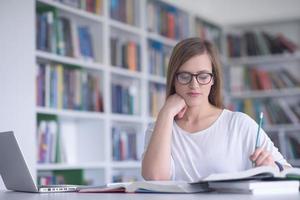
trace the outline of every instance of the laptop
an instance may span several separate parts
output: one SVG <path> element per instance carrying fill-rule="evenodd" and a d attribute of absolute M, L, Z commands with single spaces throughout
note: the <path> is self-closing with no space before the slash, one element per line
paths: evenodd
<path fill-rule="evenodd" d="M 37 192 L 35 193 L 44 192 L 73 192 L 77 191 L 78 186 L 74 185 L 59 185 L 41 186 L 37 186 L 34 181 L 32 176 L 27 166 L 24 158 L 18 144 L 13 132 L 12 131 L 8 132 L 0 132 L 0 173 L 2 177 L 4 183 L 7 189 L 10 190 L 25 192 Z"/>

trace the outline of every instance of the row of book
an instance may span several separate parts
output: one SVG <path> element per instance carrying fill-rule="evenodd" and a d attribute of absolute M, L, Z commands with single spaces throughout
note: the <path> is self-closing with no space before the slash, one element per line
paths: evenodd
<path fill-rule="evenodd" d="M 62 64 L 38 63 L 36 81 L 37 106 L 54 108 L 61 109 L 68 109 L 89 111 L 102 112 L 103 110 L 103 99 L 101 89 L 101 82 L 100 75 L 95 73 L 83 70 L 82 69 L 70 66 L 63 66 Z"/>
<path fill-rule="evenodd" d="M 198 16 L 195 20 L 195 27 L 196 35 L 201 38 L 201 39 L 210 41 L 217 47 L 220 52 L 221 50 L 221 45 L 222 29 L 218 26 L 214 24 L 199 18 Z"/>
<path fill-rule="evenodd" d="M 291 109 L 289 105 L 285 102 L 280 99 L 246 99 L 242 100 L 235 100 L 231 105 L 227 106 L 232 110 L 243 112 L 247 114 L 252 117 L 255 121 L 258 121 L 260 113 L 261 112 L 263 112 L 265 117 L 264 124 L 267 125 L 288 124 L 296 123 L 293 118 L 289 115 L 287 114 L 286 109 Z"/>
<path fill-rule="evenodd" d="M 140 45 L 137 43 L 133 41 L 127 41 L 123 40 L 120 38 L 112 38 L 110 39 L 110 43 L 111 49 L 110 47 L 111 55 L 111 65 L 131 70 L 132 71 L 141 71 L 141 64 L 140 59 L 141 55 L 140 50 Z"/>
<path fill-rule="evenodd" d="M 136 15 L 136 11 L 139 10 L 138 4 L 138 1 L 134 0 L 111 0 L 110 3 L 110 14 L 111 18 L 128 24 L 136 26 L 138 25 L 138 16 Z"/>
<path fill-rule="evenodd" d="M 37 148 L 38 152 L 37 155 L 37 159 L 38 163 L 57 163 L 59 158 L 58 157 L 59 145 L 57 145 L 59 141 L 58 128 L 58 124 L 57 120 L 53 119 L 51 120 L 42 120 L 38 122 L 37 135 Z"/>
<path fill-rule="evenodd" d="M 125 114 L 134 115 L 139 114 L 140 109 L 139 102 L 138 85 L 133 84 L 117 83 L 113 82 L 111 86 L 112 91 L 111 98 L 112 99 L 111 103 L 112 107 L 112 112 L 114 113 Z"/>
<path fill-rule="evenodd" d="M 84 179 L 84 173 L 82 169 L 72 169 L 68 170 L 62 170 L 44 171 L 38 172 L 37 181 L 38 185 L 61 185 L 65 184 L 80 185 L 86 185 L 87 183 Z"/>
<path fill-rule="evenodd" d="M 296 132 L 295 134 L 287 135 L 286 140 L 287 146 L 287 150 L 288 158 L 291 159 L 295 160 L 296 159 L 300 159 L 300 139 Z"/>
<path fill-rule="evenodd" d="M 254 56 L 260 55 L 279 54 L 287 52 L 289 53 L 293 53 L 299 49 L 295 42 L 292 41 L 288 38 L 282 34 L 273 35 L 273 34 L 265 32 L 257 32 L 247 31 L 242 34 L 228 34 L 227 37 L 228 56 L 231 57 Z"/>
<path fill-rule="evenodd" d="M 75 8 L 89 12 L 94 13 L 98 15 L 101 15 L 103 8 L 103 0 L 53 0 L 62 3 L 71 7 Z"/>
<path fill-rule="evenodd" d="M 300 87 L 300 80 L 297 79 L 294 74 L 287 69 L 272 70 L 268 71 L 266 70 L 253 67 L 235 66 L 230 67 L 230 76 L 233 78 L 230 84 L 232 92 L 240 92 L 250 90 L 267 90 L 276 89 L 291 88 Z"/>
<path fill-rule="evenodd" d="M 62 124 L 58 122 L 57 116 L 54 115 L 38 114 L 37 117 L 37 162 L 41 164 L 54 163 L 70 163 L 75 162 L 74 155 L 76 158 L 76 154 L 74 148 L 70 147 L 73 143 L 74 133 L 69 131 L 68 133 L 65 128 L 61 128 Z"/>
<path fill-rule="evenodd" d="M 162 77 L 166 77 L 169 59 L 170 59 L 172 48 L 161 43 L 153 40 L 149 40 L 148 43 L 148 51 L 149 57 L 148 55 L 149 63 L 149 73 L 155 75 L 161 76 Z"/>
<path fill-rule="evenodd" d="M 149 88 L 150 95 L 149 96 L 149 112 L 150 116 L 154 117 L 158 117 L 157 116 L 165 101 L 165 97 L 166 89 L 165 85 L 160 84 L 150 83 Z"/>
<path fill-rule="evenodd" d="M 93 39 L 91 34 L 90 27 L 83 25 L 78 25 L 75 20 L 71 20 L 58 14 L 58 10 L 52 7 L 46 6 L 42 4 L 37 7 L 36 24 L 37 35 L 36 40 L 37 49 L 40 50 L 49 52 L 63 56 L 73 57 L 90 61 L 94 61 L 95 59 L 94 51 L 93 46 Z"/>
<path fill-rule="evenodd" d="M 112 130 L 112 154 L 113 160 L 117 161 L 132 160 L 138 160 L 137 143 L 141 141 L 137 141 L 137 133 L 135 129 L 133 128 L 127 128 L 113 127 Z"/>
<path fill-rule="evenodd" d="M 300 99 L 298 99 L 298 100 L 291 103 L 289 103 L 289 105 L 291 112 L 295 115 L 298 120 L 299 124 L 300 122 Z"/>
<path fill-rule="evenodd" d="M 189 19 L 188 14 L 180 10 L 175 7 L 160 1 L 153 0 L 149 0 L 148 2 L 147 0 L 147 27 L 148 31 L 157 33 L 163 36 L 173 39 L 179 40 L 188 37 L 189 33 Z"/>

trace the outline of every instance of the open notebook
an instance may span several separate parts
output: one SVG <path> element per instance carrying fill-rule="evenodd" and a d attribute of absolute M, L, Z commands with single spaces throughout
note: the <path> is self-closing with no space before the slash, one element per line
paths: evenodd
<path fill-rule="evenodd" d="M 192 193 L 205 192 L 209 191 L 208 185 L 207 183 L 195 184 L 192 185 L 186 182 L 182 181 L 140 181 L 136 182 L 113 183 L 102 186 L 86 187 L 79 188 L 78 192 L 84 193 L 113 192 L 117 192 L 140 193 L 147 193 L 151 192 L 158 193 Z"/>
<path fill-rule="evenodd" d="M 182 181 L 141 181 L 135 182 L 115 183 L 109 184 L 102 186 L 91 186 L 83 187 L 78 189 L 79 192 L 131 192 L 129 193 L 138 192 L 145 192 L 168 193 L 190 193 L 205 192 L 209 191 L 214 187 L 209 187 L 209 184 L 213 182 L 238 182 L 242 181 L 255 180 L 259 181 L 264 180 L 272 180 L 276 181 L 281 180 L 300 180 L 300 168 L 290 168 L 280 172 L 277 168 L 273 167 L 264 166 L 254 168 L 244 171 L 229 173 L 212 174 L 196 182 L 189 183 Z M 297 192 L 298 191 L 299 183 L 296 187 Z M 277 185 L 280 183 L 276 183 Z"/>
<path fill-rule="evenodd" d="M 226 173 L 212 174 L 194 183 L 208 182 L 215 181 L 225 181 L 244 180 L 267 179 L 281 179 L 296 180 L 300 180 L 300 168 L 287 168 L 280 172 L 276 167 L 267 166 L 264 166 L 260 167 L 256 167 L 248 170 L 236 172 Z"/>

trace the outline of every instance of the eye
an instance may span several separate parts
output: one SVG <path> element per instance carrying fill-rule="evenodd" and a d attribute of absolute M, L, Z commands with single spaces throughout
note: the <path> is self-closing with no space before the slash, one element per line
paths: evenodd
<path fill-rule="evenodd" d="M 185 80 L 189 80 L 191 76 L 189 73 L 181 73 L 179 74 L 178 75 L 178 79 Z"/>
<path fill-rule="evenodd" d="M 197 78 L 199 80 L 205 80 L 209 78 L 210 78 L 210 74 L 206 73 L 202 73 L 198 75 Z"/>

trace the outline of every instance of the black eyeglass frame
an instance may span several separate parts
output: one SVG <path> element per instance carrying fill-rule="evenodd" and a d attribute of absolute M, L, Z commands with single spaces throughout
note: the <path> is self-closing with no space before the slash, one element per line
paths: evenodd
<path fill-rule="evenodd" d="M 196 79 L 198 83 L 198 84 L 202 85 L 206 85 L 210 83 L 213 78 L 213 73 L 205 72 L 193 73 L 195 74 L 188 72 L 177 72 L 175 75 L 178 82 L 183 85 L 186 85 L 191 83 L 193 79 L 193 77 L 196 77 Z M 201 74 L 206 74 L 210 75 L 210 80 L 206 83 L 204 84 L 199 82 L 199 81 L 197 77 Z M 183 83 L 179 81 L 179 78 L 178 78 L 180 74 L 184 74 L 182 73 L 188 74 L 192 77 L 190 79 L 187 83 Z"/>

